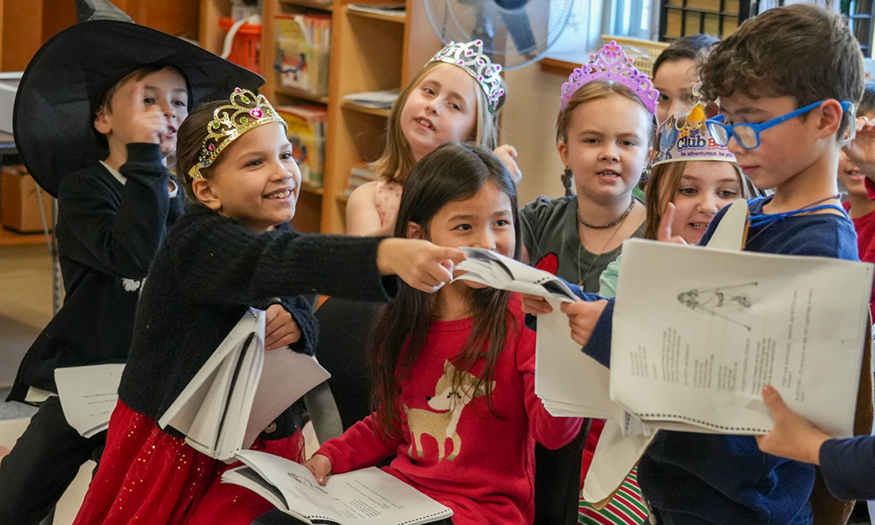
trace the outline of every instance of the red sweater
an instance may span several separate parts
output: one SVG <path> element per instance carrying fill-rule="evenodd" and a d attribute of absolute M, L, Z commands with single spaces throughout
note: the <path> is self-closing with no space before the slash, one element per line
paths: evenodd
<path fill-rule="evenodd" d="M 875 211 L 862 216 L 852 219 L 857 236 L 858 253 L 860 261 L 872 263 L 875 263 Z M 875 285 L 873 285 L 873 289 L 870 301 L 870 312 L 875 319 Z M 847 202 L 843 203 L 845 210 L 850 211 L 850 204 Z M 873 198 L 872 191 L 867 183 L 867 190 L 870 190 L 870 199 Z M 865 181 L 869 184 L 869 178 Z"/>
<path fill-rule="evenodd" d="M 401 415 L 403 439 L 383 440 L 374 433 L 374 415 L 354 425 L 341 436 L 325 443 L 317 453 L 326 455 L 332 462 L 332 472 L 340 473 L 371 466 L 392 455 L 396 455 L 386 471 L 452 509 L 454 525 L 525 525 L 534 522 L 534 444 L 536 439 L 549 448 L 558 448 L 570 442 L 579 431 L 582 420 L 575 418 L 555 418 L 549 415 L 534 392 L 535 333 L 525 327 L 519 300 L 515 295 L 509 306 L 518 327 L 508 335 L 508 341 L 496 367 L 492 395 L 493 408 L 498 417 L 490 413 L 484 392 L 469 390 L 471 376 L 463 375 L 462 388 L 454 392 L 449 381 L 454 369 L 451 363 L 459 353 L 471 333 L 471 319 L 432 322 L 425 346 L 411 372 L 412 380 L 402 381 L 400 401 L 405 410 Z M 485 364 L 481 362 L 472 371 L 479 377 Z"/>

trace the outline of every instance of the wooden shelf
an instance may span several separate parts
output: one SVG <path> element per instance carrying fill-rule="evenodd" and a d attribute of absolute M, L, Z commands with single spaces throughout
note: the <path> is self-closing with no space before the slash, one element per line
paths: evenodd
<path fill-rule="evenodd" d="M 45 245 L 46 241 L 46 238 L 43 232 L 31 233 L 20 233 L 0 227 L 0 246 L 31 245 Z"/>
<path fill-rule="evenodd" d="M 349 201 L 349 197 L 344 194 L 341 194 L 337 196 L 336 195 L 335 199 L 337 202 L 345 204 Z"/>
<path fill-rule="evenodd" d="M 315 1 L 301 0 L 278 0 L 279 4 L 314 9 L 331 12 L 329 11 L 333 11 L 333 4 L 330 2 L 327 3 Z"/>
<path fill-rule="evenodd" d="M 301 187 L 301 191 L 316 195 L 320 195 L 320 196 L 324 194 L 324 188 L 319 186 L 315 186 L 307 182 L 303 182 Z"/>
<path fill-rule="evenodd" d="M 392 110 L 383 108 L 376 108 L 369 106 L 360 104 L 350 101 L 345 101 L 342 106 L 345 109 L 356 112 L 388 118 Z"/>
<path fill-rule="evenodd" d="M 402 24 L 406 23 L 406 11 L 390 12 L 381 12 L 358 9 L 348 4 L 346 11 L 349 15 L 353 15 L 359 17 L 367 18 Z M 374 5 L 374 9 L 379 9 L 379 5 Z"/>
<path fill-rule="evenodd" d="M 274 93 L 288 96 L 322 104 L 327 104 L 330 99 L 326 96 L 321 97 L 317 96 L 285 86 L 278 86 L 274 89 Z"/>

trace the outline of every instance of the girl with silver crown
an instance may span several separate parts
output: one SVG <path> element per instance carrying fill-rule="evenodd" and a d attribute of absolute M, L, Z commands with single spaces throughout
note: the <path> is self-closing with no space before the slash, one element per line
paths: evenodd
<path fill-rule="evenodd" d="M 386 145 L 382 155 L 373 165 L 379 180 L 359 186 L 351 195 L 346 210 L 347 234 L 392 236 L 401 195 L 407 176 L 415 163 L 439 145 L 450 142 L 473 141 L 495 152 L 505 163 L 518 183 L 521 175 L 515 161 L 516 149 L 506 144 L 498 147 L 497 113 L 506 100 L 505 84 L 500 75 L 502 65 L 494 64 L 484 52 L 482 40 L 463 43 L 450 42 L 431 59 L 401 93 L 394 104 L 388 120 Z"/>
<path fill-rule="evenodd" d="M 318 330 L 309 304 L 300 294 L 322 293 L 352 299 L 384 301 L 396 295 L 398 283 L 387 275 L 398 275 L 415 289 L 432 293 L 451 280 L 450 268 L 465 257 L 459 250 L 438 247 L 424 240 L 360 238 L 300 234 L 289 229 L 301 187 L 301 174 L 293 158 L 285 124 L 265 97 L 238 88 L 228 99 L 203 105 L 186 119 L 178 133 L 177 170 L 184 182 L 189 208 L 166 237 L 142 289 L 129 357 L 119 388 L 119 402 L 111 417 L 105 453 L 74 524 L 79 525 L 147 524 L 151 525 L 248 524 L 273 506 L 252 492 L 218 484 L 225 464 L 192 449 L 173 427 L 158 428 L 157 422 L 247 310 L 280 303 L 290 312 L 300 331 L 294 344 L 271 352 L 297 351 L 313 355 Z M 288 409 L 263 431 L 252 447 L 301 462 L 302 440 Z"/>

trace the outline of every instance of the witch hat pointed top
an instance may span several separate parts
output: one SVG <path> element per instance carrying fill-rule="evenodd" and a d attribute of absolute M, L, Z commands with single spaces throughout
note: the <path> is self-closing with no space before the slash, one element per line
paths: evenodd
<path fill-rule="evenodd" d="M 76 11 L 77 23 L 95 20 L 113 20 L 134 23 L 133 19 L 120 9 L 107 0 L 76 0 Z"/>

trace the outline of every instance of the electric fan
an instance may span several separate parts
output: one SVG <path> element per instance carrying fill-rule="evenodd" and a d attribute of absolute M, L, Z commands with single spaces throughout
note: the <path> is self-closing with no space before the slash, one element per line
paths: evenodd
<path fill-rule="evenodd" d="M 509 70 L 521 67 L 541 57 L 559 37 L 569 18 L 574 0 L 424 0 L 427 15 L 433 29 L 443 44 L 453 41 L 465 42 L 479 39 L 483 41 L 483 52 L 489 55 L 492 61 L 501 64 L 503 69 Z"/>

